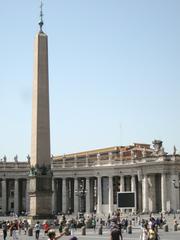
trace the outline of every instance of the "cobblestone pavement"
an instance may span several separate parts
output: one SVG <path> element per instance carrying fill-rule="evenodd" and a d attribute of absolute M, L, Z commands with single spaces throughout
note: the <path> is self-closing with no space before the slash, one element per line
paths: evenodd
<path fill-rule="evenodd" d="M 91 229 L 87 229 L 86 231 L 86 235 L 82 237 L 81 229 L 79 229 L 75 232 L 75 236 L 77 236 L 79 240 L 109 240 L 110 238 L 109 230 L 105 228 L 103 230 L 103 234 L 101 235 L 98 234 L 98 225 L 97 228 L 95 232 Z M 166 215 L 167 223 L 169 227 L 169 232 L 164 232 L 163 228 L 159 230 L 160 239 L 163 240 L 180 240 L 180 231 L 174 232 L 173 229 L 174 215 L 172 214 L 170 215 Z M 139 240 L 140 234 L 141 231 L 139 226 L 135 225 L 137 226 L 133 227 L 132 234 L 129 234 L 125 232 L 123 234 L 123 239 L 126 240 Z M 24 232 L 22 231 L 21 235 L 17 234 L 18 237 L 17 240 L 33 240 L 35 239 L 35 235 L 33 232 L 33 236 L 24 235 Z M 47 236 L 44 236 L 43 230 L 41 230 L 39 240 L 47 240 Z M 59 239 L 65 240 L 69 240 L 71 238 L 68 236 L 63 236 L 63 237 Z M 179 224 L 180 224 L 180 214 L 176 215 L 176 218 Z M 147 215 L 142 215 L 141 217 L 148 220 L 149 216 Z M 0 228 L 0 240 L 3 239 L 2 236 L 2 231 Z M 12 237 L 9 236 L 9 231 L 8 234 L 7 240 L 12 240 Z M 7 217 L 0 217 L 0 222 L 3 218 L 7 220 Z M 9 220 L 13 220 L 15 218 L 10 218 L 8 217 Z M 57 233 L 58 235 L 58 231 L 57 229 Z"/>
<path fill-rule="evenodd" d="M 75 237 L 76 235 L 78 238 L 78 240 L 109 240 L 110 238 L 109 231 L 106 229 L 104 230 L 102 235 L 98 235 L 98 230 L 95 231 L 88 229 L 85 236 L 82 236 L 81 231 L 79 228 L 75 233 Z M 162 230 L 159 231 L 160 239 L 165 240 L 179 240 L 180 238 L 180 231 L 174 232 L 173 231 L 167 232 L 167 233 Z M 133 233 L 131 234 L 129 234 L 124 232 L 123 235 L 123 239 L 126 240 L 139 240 L 140 234 L 140 229 L 133 229 Z M 33 232 L 33 236 L 24 235 L 24 232 L 22 232 L 21 235 L 17 234 L 17 240 L 34 240 L 35 238 L 35 236 Z M 48 239 L 46 235 L 45 237 L 44 234 L 42 230 L 41 231 L 39 240 L 46 240 Z M 63 237 L 59 239 L 66 240 L 70 239 L 70 236 L 63 236 Z M 9 232 L 8 235 L 7 240 L 12 240 L 12 237 L 9 236 Z M 2 237 L 2 229 L 0 232 L 0 239 L 4 239 Z"/>

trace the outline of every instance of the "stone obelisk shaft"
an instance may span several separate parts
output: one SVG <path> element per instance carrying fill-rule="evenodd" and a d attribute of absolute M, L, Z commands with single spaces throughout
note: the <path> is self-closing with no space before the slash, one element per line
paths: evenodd
<path fill-rule="evenodd" d="M 48 38 L 46 34 L 41 32 L 36 35 L 35 42 L 35 51 L 34 74 L 33 90 L 32 117 L 32 135 L 31 158 L 31 165 L 35 166 L 37 163 L 39 166 L 46 165 L 50 165 L 50 133 L 49 110 L 49 89 L 48 66 Z"/>
<path fill-rule="evenodd" d="M 49 90 L 48 67 L 48 37 L 44 32 L 40 31 L 36 36 L 35 41 L 35 54 L 34 71 L 33 92 L 32 115 L 32 135 L 31 158 L 31 169 L 29 177 L 30 183 L 29 191 L 30 203 L 30 215 L 35 218 L 46 218 L 51 216 L 52 212 L 52 177 L 50 165 L 50 132 L 49 109 Z"/>

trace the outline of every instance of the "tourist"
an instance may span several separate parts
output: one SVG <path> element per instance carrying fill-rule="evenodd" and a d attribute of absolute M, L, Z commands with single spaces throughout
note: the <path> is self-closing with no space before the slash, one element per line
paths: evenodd
<path fill-rule="evenodd" d="M 124 223 L 124 228 L 126 231 L 127 234 L 128 223 L 128 220 L 129 219 L 125 218 Z"/>
<path fill-rule="evenodd" d="M 59 233 L 62 233 L 63 229 L 63 226 L 62 222 L 60 222 L 59 227 Z"/>
<path fill-rule="evenodd" d="M 9 221 L 11 222 L 8 222 L 8 228 L 10 232 L 10 237 L 12 237 L 12 233 L 13 229 L 12 227 L 13 225 L 13 221 Z"/>
<path fill-rule="evenodd" d="M 154 225 L 152 225 L 148 232 L 148 240 L 156 240 L 157 238 L 157 233 Z"/>
<path fill-rule="evenodd" d="M 27 220 L 25 218 L 24 223 L 24 232 L 26 236 L 29 226 L 29 224 Z"/>
<path fill-rule="evenodd" d="M 109 228 L 110 228 L 110 220 L 111 222 L 110 218 L 110 214 L 108 214 L 106 226 Z"/>
<path fill-rule="evenodd" d="M 3 235 L 3 239 L 6 240 L 7 234 L 7 228 L 8 228 L 5 220 L 2 225 Z"/>
<path fill-rule="evenodd" d="M 50 228 L 50 227 L 47 221 L 43 224 L 44 234 L 45 236 L 48 232 Z"/>
<path fill-rule="evenodd" d="M 71 234 L 71 236 L 74 236 L 75 226 L 74 219 L 71 219 L 70 226 L 69 226 Z"/>
<path fill-rule="evenodd" d="M 35 225 L 35 234 L 36 240 L 40 239 L 39 238 L 40 230 L 40 226 L 41 228 L 39 221 L 37 221 L 37 223 Z"/>
<path fill-rule="evenodd" d="M 12 238 L 13 240 L 17 240 L 18 239 L 17 232 L 17 223 L 15 222 L 11 225 L 10 230 L 12 233 Z"/>
<path fill-rule="evenodd" d="M 148 240 L 148 225 L 146 222 L 142 227 L 142 232 L 140 236 L 140 240 Z"/>
<path fill-rule="evenodd" d="M 18 224 L 19 231 L 19 235 L 21 235 L 21 230 L 23 229 L 24 225 L 21 219 Z"/>
<path fill-rule="evenodd" d="M 47 234 L 48 236 L 48 240 L 55 240 L 61 238 L 65 233 L 64 232 L 59 234 L 60 235 L 56 236 L 56 233 L 54 229 L 50 229 Z"/>
<path fill-rule="evenodd" d="M 121 240 L 123 239 L 122 234 L 122 224 L 120 220 L 120 217 L 118 215 L 117 221 L 117 225 L 120 232 L 120 234 Z"/>
<path fill-rule="evenodd" d="M 96 221 L 95 216 L 92 220 L 92 227 L 94 230 L 95 232 L 96 226 Z"/>
<path fill-rule="evenodd" d="M 112 229 L 111 230 L 110 236 L 110 240 L 123 240 L 123 238 L 121 232 L 118 227 L 117 225 L 114 225 Z"/>

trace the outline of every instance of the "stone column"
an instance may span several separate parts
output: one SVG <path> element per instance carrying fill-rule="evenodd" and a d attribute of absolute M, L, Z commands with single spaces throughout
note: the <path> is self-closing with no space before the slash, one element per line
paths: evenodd
<path fill-rule="evenodd" d="M 142 188 L 143 202 L 143 212 L 145 213 L 149 212 L 148 203 L 148 186 L 147 175 L 144 175 L 142 181 Z"/>
<path fill-rule="evenodd" d="M 78 212 L 79 198 L 76 191 L 78 191 L 78 179 L 76 178 L 74 178 L 74 213 L 76 216 Z"/>
<path fill-rule="evenodd" d="M 123 192 L 124 190 L 124 176 L 120 176 L 120 192 Z"/>
<path fill-rule="evenodd" d="M 132 192 L 136 192 L 136 186 L 135 175 L 134 175 L 132 176 L 131 177 L 131 190 Z"/>
<path fill-rule="evenodd" d="M 120 192 L 124 192 L 125 188 L 124 183 L 124 177 L 122 174 L 120 177 Z M 125 209 L 121 209 L 121 212 L 124 213 L 125 211 Z M 120 153 L 122 153 L 121 151 Z"/>
<path fill-rule="evenodd" d="M 91 196 L 90 191 L 90 179 L 88 178 L 86 178 L 86 191 L 87 189 L 86 198 L 86 213 L 90 213 L 90 194 Z"/>
<path fill-rule="evenodd" d="M 63 178 L 62 181 L 62 212 L 65 213 L 67 212 L 67 195 L 66 182 L 66 178 Z"/>
<path fill-rule="evenodd" d="M 30 209 L 29 205 L 30 207 L 30 202 L 29 193 L 29 189 L 30 185 L 29 187 L 30 183 L 29 179 L 27 179 L 26 182 L 26 212 L 29 212 Z"/>
<path fill-rule="evenodd" d="M 113 180 L 112 176 L 109 176 L 109 213 L 112 214 L 113 210 Z"/>
<path fill-rule="evenodd" d="M 93 208 L 94 204 L 93 206 L 94 195 L 93 180 L 93 178 L 89 178 L 89 189 L 90 197 L 89 195 L 90 199 L 89 197 L 90 201 L 90 211 L 91 213 Z"/>
<path fill-rule="evenodd" d="M 135 176 L 134 174 L 132 177 L 131 175 L 131 191 L 134 192 L 135 192 L 135 206 L 134 210 L 136 213 L 137 207 L 136 198 L 137 200 L 136 195 L 136 183 L 135 179 L 136 181 Z"/>
<path fill-rule="evenodd" d="M 55 201 L 56 200 L 55 195 L 55 180 L 53 177 L 52 182 L 52 211 L 54 214 L 56 210 L 56 206 Z"/>
<path fill-rule="evenodd" d="M 167 186 L 166 181 L 166 175 L 167 174 L 163 173 L 161 175 L 161 194 L 162 208 L 162 212 L 166 212 L 166 197 L 167 195 L 166 190 Z"/>
<path fill-rule="evenodd" d="M 148 182 L 149 186 L 148 193 L 148 210 L 151 212 L 155 212 L 156 210 L 156 196 L 155 185 L 156 187 L 155 180 L 155 174 L 152 174 L 148 176 Z"/>
<path fill-rule="evenodd" d="M 6 179 L 2 179 L 2 213 L 5 214 L 6 214 L 7 210 L 7 188 Z"/>
<path fill-rule="evenodd" d="M 97 179 L 98 180 L 97 187 L 98 188 L 97 191 L 97 213 L 100 214 L 101 213 L 102 203 L 102 193 L 101 180 L 101 176 L 98 176 Z"/>
<path fill-rule="evenodd" d="M 138 211 L 142 212 L 143 207 L 142 206 L 142 177 L 140 182 L 139 180 L 137 184 L 138 189 L 137 204 Z"/>
<path fill-rule="evenodd" d="M 15 179 L 14 182 L 14 211 L 17 215 L 19 212 L 19 179 Z"/>

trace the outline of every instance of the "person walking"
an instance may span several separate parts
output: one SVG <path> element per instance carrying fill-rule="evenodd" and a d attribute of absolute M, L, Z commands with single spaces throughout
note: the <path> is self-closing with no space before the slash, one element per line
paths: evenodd
<path fill-rule="evenodd" d="M 122 234 L 118 226 L 117 225 L 113 225 L 113 226 L 111 230 L 110 236 L 110 240 L 123 240 Z"/>
<path fill-rule="evenodd" d="M 21 235 L 21 231 L 23 228 L 23 223 L 21 219 L 18 224 L 19 234 L 20 235 Z"/>
<path fill-rule="evenodd" d="M 35 234 L 36 240 L 40 239 L 39 238 L 40 230 L 40 226 L 41 228 L 39 221 L 37 221 L 37 223 L 35 225 Z"/>
<path fill-rule="evenodd" d="M 12 231 L 12 238 L 13 240 L 17 240 L 18 239 L 17 232 L 17 225 L 15 221 L 12 225 L 10 230 Z"/>
<path fill-rule="evenodd" d="M 8 229 L 6 221 L 4 221 L 2 225 L 3 235 L 3 239 L 6 240 L 7 234 L 7 229 Z"/>
<path fill-rule="evenodd" d="M 123 240 L 122 231 L 122 224 L 120 220 L 120 218 L 118 218 L 117 224 L 120 234 L 120 239 Z"/>
<path fill-rule="evenodd" d="M 24 234 L 26 235 L 28 231 L 29 225 L 28 221 L 25 219 L 24 222 Z"/>
<path fill-rule="evenodd" d="M 44 235 L 46 235 L 48 232 L 50 228 L 50 227 L 47 221 L 46 221 L 43 226 L 44 231 Z"/>
<path fill-rule="evenodd" d="M 75 227 L 74 220 L 72 218 L 70 225 L 70 230 L 71 236 L 74 236 Z"/>
<path fill-rule="evenodd" d="M 122 229 L 118 226 L 117 222 L 117 218 L 115 217 L 111 219 L 111 227 L 110 240 L 123 240 L 123 238 L 121 230 Z"/>
<path fill-rule="evenodd" d="M 140 236 L 140 240 L 148 240 L 148 223 L 145 223 L 142 227 L 142 232 Z"/>
<path fill-rule="evenodd" d="M 92 227 L 94 230 L 95 232 L 96 228 L 96 221 L 95 216 L 92 220 Z"/>

